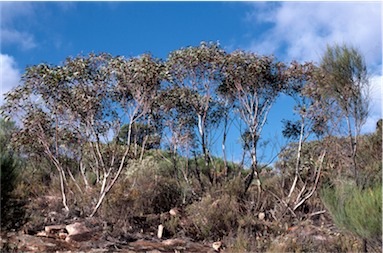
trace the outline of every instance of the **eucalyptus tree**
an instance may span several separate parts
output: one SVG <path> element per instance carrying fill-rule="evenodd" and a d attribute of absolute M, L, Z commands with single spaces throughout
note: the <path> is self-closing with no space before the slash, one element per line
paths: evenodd
<path fill-rule="evenodd" d="M 333 46 L 328 46 L 326 51 L 323 56 L 320 65 L 321 75 L 318 82 L 318 88 L 323 100 L 327 101 L 328 107 L 338 116 L 334 118 L 334 127 L 339 127 L 339 122 L 346 121 L 347 135 L 349 139 L 350 147 L 350 155 L 352 159 L 352 165 L 355 179 L 358 184 L 358 168 L 356 160 L 358 143 L 358 136 L 360 135 L 361 129 L 366 120 L 368 115 L 369 103 L 368 95 L 369 89 L 369 84 L 368 73 L 365 61 L 363 57 L 359 51 L 352 47 L 335 45 Z"/>
<path fill-rule="evenodd" d="M 247 134 L 248 146 L 250 151 L 251 161 L 251 172 L 245 182 L 244 188 L 246 192 L 255 177 L 259 178 L 257 154 L 257 145 L 263 128 L 266 122 L 268 114 L 273 104 L 278 96 L 288 85 L 289 79 L 286 75 L 286 67 L 284 63 L 276 61 L 273 57 L 267 56 L 260 56 L 251 52 L 235 51 L 227 55 L 226 60 L 224 74 L 224 81 L 220 89 L 221 93 L 230 98 L 233 103 L 235 111 L 240 117 L 247 128 Z M 261 188 L 260 181 L 257 180 L 258 189 L 260 194 Z"/>
<path fill-rule="evenodd" d="M 117 80 L 117 84 L 114 93 L 115 101 L 121 109 L 119 116 L 123 125 L 117 137 L 122 144 L 134 144 L 134 151 L 136 157 L 137 155 L 137 146 L 141 146 L 141 158 L 146 148 L 159 148 L 162 131 L 162 112 L 160 108 L 161 101 L 159 98 L 160 85 L 163 76 L 162 71 L 163 67 L 163 63 L 158 59 L 149 54 L 144 54 L 137 58 L 132 58 L 127 61 L 122 57 L 115 59 L 113 64 L 115 69 L 114 72 Z"/>
<path fill-rule="evenodd" d="M 189 47 L 171 52 L 166 62 L 166 69 L 168 80 L 173 91 L 177 89 L 184 94 L 188 94 L 187 101 L 189 109 L 190 118 L 195 118 L 197 131 L 198 135 L 198 139 L 204 159 L 207 172 L 210 182 L 214 181 L 210 169 L 211 163 L 209 148 L 209 136 L 221 118 L 219 103 L 217 101 L 217 97 L 216 90 L 222 80 L 221 71 L 226 53 L 216 43 L 208 43 L 202 42 L 198 47 Z"/>
<path fill-rule="evenodd" d="M 110 63 L 110 71 L 113 77 L 113 90 L 111 91 L 113 104 L 119 109 L 117 111 L 113 111 L 117 119 L 119 127 L 122 121 L 128 125 L 127 135 L 126 139 L 125 150 L 116 165 L 115 163 L 115 155 L 111 159 L 110 168 L 112 169 L 116 166 L 116 173 L 110 178 L 112 170 L 105 172 L 99 199 L 91 214 L 92 217 L 97 211 L 106 195 L 116 182 L 126 165 L 126 161 L 131 148 L 132 127 L 135 123 L 144 118 L 150 123 L 153 104 L 155 103 L 162 78 L 162 72 L 163 66 L 161 61 L 153 57 L 149 54 L 144 54 L 138 57 L 132 58 L 127 60 L 122 57 L 113 58 Z M 109 181 L 105 180 L 109 177 Z M 118 131 L 114 134 L 117 135 Z"/>
<path fill-rule="evenodd" d="M 146 124 L 145 123 L 137 122 L 137 123 L 133 125 L 132 130 L 131 137 L 134 141 L 134 144 L 136 144 L 140 147 L 146 149 L 158 149 L 160 146 L 160 138 L 161 134 L 159 129 L 158 131 L 155 126 Z M 126 124 L 121 127 L 120 131 L 117 136 L 118 140 L 119 143 L 125 145 L 127 142 L 128 133 L 129 129 L 129 126 L 130 125 Z"/>
<path fill-rule="evenodd" d="M 282 169 L 284 174 L 288 174 L 292 171 L 293 176 L 286 179 L 293 179 L 288 192 L 283 198 L 286 205 L 289 205 L 293 196 L 297 197 L 292 203 L 291 211 L 293 212 L 297 209 L 308 199 L 314 194 L 317 188 L 323 166 L 324 159 L 327 152 L 327 146 L 322 142 L 312 142 L 308 152 L 306 141 L 311 140 L 313 135 L 320 139 L 327 135 L 331 135 L 331 130 L 327 124 L 327 119 L 331 116 L 322 102 L 320 94 L 315 88 L 318 84 L 317 79 L 319 69 L 311 62 L 301 64 L 295 61 L 290 64 L 285 73 L 291 78 L 290 84 L 285 92 L 294 99 L 295 103 L 294 112 L 298 115 L 299 119 L 295 121 L 291 120 L 285 120 L 283 134 L 284 136 L 293 140 L 299 139 L 297 143 L 292 142 L 286 147 L 286 151 L 280 154 L 280 162 L 276 165 Z M 296 157 L 293 163 L 291 157 Z M 290 163 L 286 162 L 286 159 L 290 161 Z M 286 185 L 282 185 L 283 190 Z M 312 176 L 303 176 L 303 174 L 308 175 Z M 309 160 L 313 162 L 306 162 Z"/>
<path fill-rule="evenodd" d="M 94 215 L 127 164 L 127 159 L 130 149 L 130 136 L 132 124 L 147 114 L 150 109 L 153 97 L 156 93 L 156 86 L 159 82 L 159 62 L 148 55 L 128 60 L 102 53 L 97 55 L 91 54 L 87 57 L 79 56 L 75 58 L 68 58 L 62 66 L 53 66 L 46 64 L 41 64 L 27 68 L 22 79 L 23 83 L 6 95 L 6 104 L 1 108 L 5 113 L 21 123 L 20 129 L 15 136 L 15 140 L 22 147 L 31 147 L 29 151 L 43 151 L 45 156 L 51 161 L 59 174 L 63 205 L 68 211 L 67 192 L 75 193 L 69 188 L 68 177 L 72 180 L 79 193 L 73 197 L 84 197 L 91 186 L 86 176 L 88 172 L 92 172 L 96 177 L 96 185 L 99 189 L 99 196 L 92 200 L 93 209 L 90 215 Z M 121 147 L 114 141 L 122 123 L 129 123 L 129 134 L 126 145 Z M 72 160 L 77 168 L 65 162 L 68 158 Z M 76 175 L 80 175 L 82 182 L 77 179 Z"/>
<path fill-rule="evenodd" d="M 59 175 L 63 206 L 69 211 L 67 201 L 68 175 L 74 182 L 80 188 L 73 175 L 72 168 L 67 167 L 64 162 L 65 158 L 70 156 L 79 162 L 79 170 L 83 173 L 85 184 L 88 185 L 86 180 L 85 173 L 81 165 L 83 148 L 88 141 L 99 141 L 99 136 L 107 131 L 109 124 L 104 115 L 108 102 L 107 91 L 110 83 L 106 65 L 111 55 L 104 54 L 96 55 L 92 54 L 85 58 L 80 56 L 73 59 L 68 57 L 63 66 L 52 66 L 44 63 L 27 68 L 20 85 L 6 95 L 6 103 L 2 109 L 21 124 L 20 130 L 15 135 L 15 142 L 24 147 L 31 147 L 29 151 L 41 150 L 56 168 Z"/>

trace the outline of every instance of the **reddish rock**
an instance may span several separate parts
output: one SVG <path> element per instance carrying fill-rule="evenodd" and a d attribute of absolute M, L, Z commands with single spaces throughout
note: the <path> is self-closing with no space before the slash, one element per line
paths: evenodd
<path fill-rule="evenodd" d="M 66 226 L 66 229 L 68 233 L 68 235 L 65 239 L 65 241 L 72 243 L 75 242 L 80 242 L 90 240 L 92 237 L 92 231 L 87 228 L 84 223 L 75 222 L 77 223 L 70 224 Z"/>

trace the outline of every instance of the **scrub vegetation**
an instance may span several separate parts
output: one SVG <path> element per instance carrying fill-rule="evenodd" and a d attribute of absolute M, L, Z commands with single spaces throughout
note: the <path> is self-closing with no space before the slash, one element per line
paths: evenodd
<path fill-rule="evenodd" d="M 114 247 L 124 247 L 137 232 L 146 239 L 183 238 L 195 242 L 220 242 L 215 250 L 231 252 L 352 251 L 381 251 L 382 235 L 382 120 L 378 121 L 375 133 L 361 134 L 361 128 L 368 116 L 368 72 L 363 57 L 356 49 L 343 45 L 328 46 L 320 64 L 278 61 L 275 57 L 239 50 L 228 53 L 217 44 L 203 42 L 198 46 L 191 46 L 170 52 L 166 60 L 158 59 L 150 54 L 129 58 L 102 53 L 67 58 L 60 67 L 43 63 L 26 68 L 20 85 L 7 94 L 0 123 L 1 181 L 1 225 L 3 233 L 15 231 L 35 235 L 46 226 L 82 221 L 95 227 L 98 240 L 114 238 Z M 281 149 L 274 164 L 262 164 L 259 159 L 264 149 L 262 131 L 266 126 L 269 112 L 280 95 L 291 96 L 295 100 L 294 119 L 281 118 L 285 126 L 282 133 L 289 143 Z M 243 156 L 240 162 L 232 162 L 226 146 L 227 135 L 239 131 Z M 216 144 L 218 134 L 223 157 L 215 157 L 211 151 Z M 160 224 L 165 228 L 163 234 L 156 236 Z M 21 249 L 7 244 L 6 250 Z"/>

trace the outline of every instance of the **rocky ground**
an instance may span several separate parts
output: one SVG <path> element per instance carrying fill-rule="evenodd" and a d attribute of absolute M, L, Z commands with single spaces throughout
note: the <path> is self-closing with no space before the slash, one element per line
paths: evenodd
<path fill-rule="evenodd" d="M 2 214 L 2 224 L 7 226 L 7 230 L 2 229 L 0 241 L 0 246 L 1 252 L 215 252 L 223 250 L 220 242 L 205 242 L 207 243 L 194 242 L 189 238 L 175 238 L 168 236 L 164 230 L 159 226 L 161 215 L 145 215 L 138 217 L 131 217 L 129 232 L 124 228 L 117 227 L 118 225 L 105 222 L 99 218 L 87 218 L 79 217 L 78 213 L 71 213 L 67 214 L 54 209 L 51 204 L 54 202 L 49 196 L 45 196 L 25 206 L 25 204 L 17 201 L 10 201 L 12 208 L 8 208 L 9 212 Z M 172 209 L 166 216 L 176 215 Z M 41 202 L 47 203 L 46 208 L 41 208 Z M 27 206 L 29 214 L 22 212 Z"/>
<path fill-rule="evenodd" d="M 315 252 L 334 252 L 359 251 L 361 242 L 349 235 L 345 235 L 326 219 L 320 218 L 323 214 L 299 222 L 293 226 L 280 226 L 274 222 L 263 220 L 263 230 L 255 233 L 253 237 L 248 237 L 239 242 L 234 238 L 225 238 L 221 241 L 194 241 L 181 233 L 171 234 L 163 228 L 161 221 L 181 215 L 175 208 L 166 213 L 155 215 L 145 215 L 129 218 L 129 226 L 124 227 L 119 224 L 111 224 L 96 217 L 92 218 L 86 218 L 79 216 L 75 213 L 69 215 L 59 211 L 48 205 L 46 209 L 41 210 L 33 209 L 33 206 L 28 206 L 29 210 L 28 219 L 25 223 L 19 222 L 22 213 L 8 213 L 1 218 L 7 218 L 14 227 L 1 232 L 0 248 L 5 252 L 146 252 L 239 252 L 244 250 L 234 245 L 240 243 L 255 245 L 254 251 L 261 252 L 304 252 L 308 251 Z M 49 199 L 43 199 L 48 203 L 53 202 Z M 187 217 L 178 217 L 184 219 L 187 223 Z M 15 218 L 12 222 L 11 217 Z"/>
<path fill-rule="evenodd" d="M 197 243 L 187 239 L 181 239 L 175 238 L 167 239 L 158 238 L 158 235 L 149 234 L 149 235 L 139 233 L 116 237 L 112 237 L 111 233 L 101 229 L 90 220 L 84 221 L 77 221 L 71 224 L 50 225 L 45 227 L 43 231 L 25 231 L 1 233 L 1 239 L 0 246 L 4 252 L 216 252 L 221 250 L 221 245 L 219 242 L 213 243 Z"/>
<path fill-rule="evenodd" d="M 75 222 L 70 224 L 49 225 L 40 231 L 35 231 L 27 230 L 15 232 L 1 233 L 1 237 L 0 246 L 4 252 L 153 252 L 233 252 L 226 248 L 222 242 L 194 242 L 189 238 L 158 238 L 160 235 L 153 233 L 138 233 L 114 236 L 112 232 L 106 230 L 95 224 L 89 219 Z M 268 252 L 312 251 L 319 252 L 344 252 L 344 247 L 353 248 L 357 251 L 361 244 L 355 239 L 345 242 L 342 234 L 332 227 L 318 227 L 311 223 L 306 221 L 299 225 L 289 228 L 286 233 L 274 238 L 268 247 Z M 254 238 L 255 241 L 261 238 Z"/>
<path fill-rule="evenodd" d="M 112 238 L 101 238 L 100 235 L 93 234 L 89 240 L 82 241 L 78 241 L 71 239 L 69 242 L 64 239 L 54 238 L 43 236 L 30 235 L 22 233 L 10 233 L 6 234 L 2 234 L 0 245 L 4 252 L 154 252 L 217 252 L 212 245 L 196 243 L 181 239 L 173 239 L 159 240 L 151 238 L 145 239 L 139 239 L 129 238 L 125 240 Z"/>

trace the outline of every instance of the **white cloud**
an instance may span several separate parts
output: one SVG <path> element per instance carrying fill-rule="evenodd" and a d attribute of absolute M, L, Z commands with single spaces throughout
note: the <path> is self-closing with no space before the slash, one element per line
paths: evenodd
<path fill-rule="evenodd" d="M 17 44 L 21 46 L 21 48 L 27 50 L 36 47 L 36 43 L 34 39 L 33 35 L 26 32 L 20 32 L 16 30 L 12 30 L 4 29 L 2 27 L 1 31 L 2 43 L 7 44 L 5 45 L 13 44 Z"/>
<path fill-rule="evenodd" d="M 35 2 L 19 2 L 0 2 L 1 15 L 0 16 L 0 28 L 1 42 L 3 46 L 17 46 L 23 50 L 29 50 L 35 48 L 40 44 L 36 38 L 33 27 L 42 27 L 46 25 L 44 20 L 59 11 L 68 12 L 76 8 L 77 3 L 73 2 L 57 2 L 53 3 Z M 59 46 L 61 42 L 56 37 L 51 34 L 50 33 L 48 39 L 53 39 L 53 43 Z M 58 8 L 53 10 L 47 6 L 55 4 L 54 5 Z"/>
<path fill-rule="evenodd" d="M 1 21 L 2 25 L 6 25 L 7 26 L 12 25 L 13 21 L 18 17 L 23 16 L 29 16 L 33 14 L 34 10 L 31 2 L 0 2 L 1 14 Z"/>
<path fill-rule="evenodd" d="M 285 55 L 287 59 L 308 60 L 318 61 L 324 50 L 327 44 L 340 43 L 338 44 L 346 43 L 359 48 L 366 58 L 366 61 L 371 64 L 380 64 L 382 56 L 382 28 L 381 30 L 382 8 L 381 3 L 376 2 L 282 2 L 277 4 L 263 5 L 254 4 L 254 8 L 253 12 L 249 14 L 248 19 L 256 25 L 267 25 L 271 28 L 268 29 L 256 39 L 251 42 L 250 49 L 262 53 L 277 53 L 281 52 Z"/>
<path fill-rule="evenodd" d="M 1 89 L 0 100 L 0 104 L 3 104 L 4 100 L 4 94 L 19 84 L 21 76 L 20 72 L 13 57 L 8 55 L 2 54 L 0 54 L 0 78 L 1 76 L 0 83 Z"/>
<path fill-rule="evenodd" d="M 36 43 L 33 35 L 24 29 L 20 29 L 16 27 L 15 22 L 18 19 L 23 18 L 25 22 L 29 22 L 28 18 L 34 16 L 34 10 L 32 4 L 27 2 L 26 3 L 14 2 L 0 2 L 1 14 L 1 25 L 0 29 L 1 39 L 2 44 L 6 46 L 9 45 L 17 45 L 21 47 L 21 49 L 26 50 L 36 47 Z"/>
<path fill-rule="evenodd" d="M 372 75 L 370 97 L 371 101 L 370 108 L 370 115 L 363 127 L 363 132 L 370 132 L 375 130 L 376 123 L 382 116 L 382 17 L 382 3 L 378 2 L 279 2 L 263 4 L 256 3 L 252 4 L 254 8 L 247 16 L 246 20 L 262 27 L 268 27 L 258 37 L 250 42 L 249 49 L 259 53 L 274 54 L 279 58 L 285 60 L 314 61 L 319 62 L 327 45 L 340 44 L 344 43 L 359 49 L 365 58 L 369 70 Z"/>

